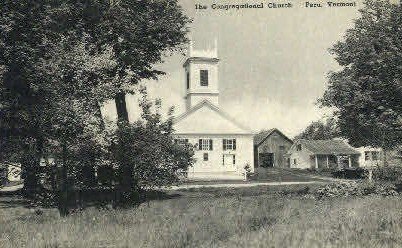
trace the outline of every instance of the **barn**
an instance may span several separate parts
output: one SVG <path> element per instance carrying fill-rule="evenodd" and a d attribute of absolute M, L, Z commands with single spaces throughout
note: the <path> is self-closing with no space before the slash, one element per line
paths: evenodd
<path fill-rule="evenodd" d="M 254 136 L 254 161 L 255 167 L 265 167 L 263 168 L 272 167 L 289 167 L 286 158 L 286 154 L 290 148 L 293 144 L 293 141 L 276 128 L 271 129 L 262 131 Z"/>

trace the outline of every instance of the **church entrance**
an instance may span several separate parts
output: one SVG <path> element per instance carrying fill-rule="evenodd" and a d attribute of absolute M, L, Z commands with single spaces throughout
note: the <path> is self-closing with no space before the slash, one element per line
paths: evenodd
<path fill-rule="evenodd" d="M 236 163 L 235 160 L 235 155 L 231 154 L 224 154 L 223 157 L 223 164 L 226 170 L 230 171 L 234 171 L 236 169 L 235 164 Z"/>
<path fill-rule="evenodd" d="M 258 163 L 259 161 L 259 166 L 264 168 L 273 167 L 274 165 L 274 153 L 260 153 Z"/>

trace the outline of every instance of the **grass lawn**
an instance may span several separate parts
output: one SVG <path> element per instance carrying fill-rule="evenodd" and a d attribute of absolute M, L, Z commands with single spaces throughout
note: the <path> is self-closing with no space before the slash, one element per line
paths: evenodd
<path fill-rule="evenodd" d="M 322 179 L 315 177 L 311 177 L 318 175 L 310 173 L 304 171 L 280 168 L 257 168 L 255 174 L 251 176 L 248 181 L 238 180 L 191 180 L 183 182 L 184 185 L 199 185 L 222 184 L 248 184 L 256 182 L 309 182 L 313 181 L 320 182 L 328 182 L 331 180 Z"/>
<path fill-rule="evenodd" d="M 285 169 L 289 171 L 289 172 L 296 173 L 302 175 L 318 176 L 329 177 L 334 177 L 334 175 L 332 173 L 333 171 L 334 170 L 325 168 L 326 169 L 310 170 L 293 168 L 291 169 Z"/>
<path fill-rule="evenodd" d="M 197 189 L 173 192 L 164 200 L 154 200 L 132 209 L 118 210 L 101 210 L 90 208 L 61 219 L 55 209 L 45 210 L 39 214 L 22 206 L 15 198 L 0 198 L 0 247 L 158 247 L 367 247 L 402 247 L 402 197 L 390 197 L 386 198 L 375 196 L 347 198 L 335 198 L 318 200 L 296 193 L 306 190 L 305 186 L 271 186 L 236 189 Z"/>
<path fill-rule="evenodd" d="M 274 168 L 257 168 L 256 170 L 256 174 L 252 180 L 255 181 L 264 181 L 275 182 L 279 181 L 284 182 L 295 182 L 318 181 L 327 181 L 325 180 L 321 180 L 317 178 L 311 177 L 316 175 L 310 173 L 310 174 L 300 170 L 296 170 L 287 168 L 276 168 L 272 167 Z"/>

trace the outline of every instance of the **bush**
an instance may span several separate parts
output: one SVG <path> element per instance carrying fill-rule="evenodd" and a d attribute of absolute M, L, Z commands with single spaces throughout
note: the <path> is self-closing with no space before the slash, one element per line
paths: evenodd
<path fill-rule="evenodd" d="M 153 189 L 163 186 L 169 186 L 178 183 L 185 174 L 187 170 L 193 163 L 193 147 L 189 144 L 182 145 L 174 143 L 173 116 L 170 110 L 167 120 L 162 119 L 160 112 L 161 105 L 160 101 L 153 102 L 148 100 L 146 92 L 143 92 L 143 97 L 139 104 L 142 109 L 141 119 L 133 123 L 120 123 L 119 127 L 111 138 L 113 144 L 110 149 L 111 160 L 117 167 L 116 179 L 122 188 L 138 190 Z"/>
<path fill-rule="evenodd" d="M 0 165 L 0 186 L 4 185 L 6 184 L 8 180 L 7 175 L 8 172 L 7 167 Z"/>
<path fill-rule="evenodd" d="M 392 183 L 374 182 L 360 181 L 358 182 L 354 181 L 349 182 L 344 182 L 329 184 L 323 187 L 316 189 L 315 196 L 319 198 L 330 197 L 337 197 L 358 196 L 370 195 L 393 196 L 398 195 L 398 193 L 396 185 Z"/>
<path fill-rule="evenodd" d="M 381 183 L 383 184 L 377 183 L 375 189 L 375 194 L 381 195 L 384 196 L 393 196 L 398 195 L 397 189 L 395 185 L 396 184 L 388 183 Z"/>
<path fill-rule="evenodd" d="M 362 195 L 362 193 L 358 183 L 353 181 L 354 182 L 344 182 L 329 184 L 316 190 L 315 194 L 318 198 L 329 197 L 351 196 L 357 195 Z"/>
<path fill-rule="evenodd" d="M 366 178 L 368 173 L 367 169 L 363 168 L 343 168 L 345 169 L 337 170 L 332 172 L 332 175 L 337 178 L 354 179 L 362 179 Z"/>
<path fill-rule="evenodd" d="M 394 167 L 378 167 L 374 169 L 373 170 L 373 179 L 376 180 L 381 181 L 385 181 L 397 183 L 402 183 L 402 167 L 396 166 L 392 166 Z"/>

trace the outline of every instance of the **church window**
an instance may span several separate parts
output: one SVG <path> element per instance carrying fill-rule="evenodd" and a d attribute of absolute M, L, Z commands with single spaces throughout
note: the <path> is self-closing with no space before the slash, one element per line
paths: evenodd
<path fill-rule="evenodd" d="M 223 139 L 223 148 L 224 152 L 226 150 L 236 150 L 236 139 Z"/>
<path fill-rule="evenodd" d="M 186 74 L 186 81 L 187 89 L 191 88 L 190 87 L 190 74 L 188 71 Z"/>
<path fill-rule="evenodd" d="M 200 85 L 203 86 L 208 86 L 208 70 L 200 70 Z"/>
<path fill-rule="evenodd" d="M 208 161 L 209 157 L 208 159 L 208 153 L 204 153 L 203 155 L 203 159 L 204 161 Z"/>
<path fill-rule="evenodd" d="M 213 143 L 212 139 L 199 139 L 199 150 L 213 150 Z"/>

